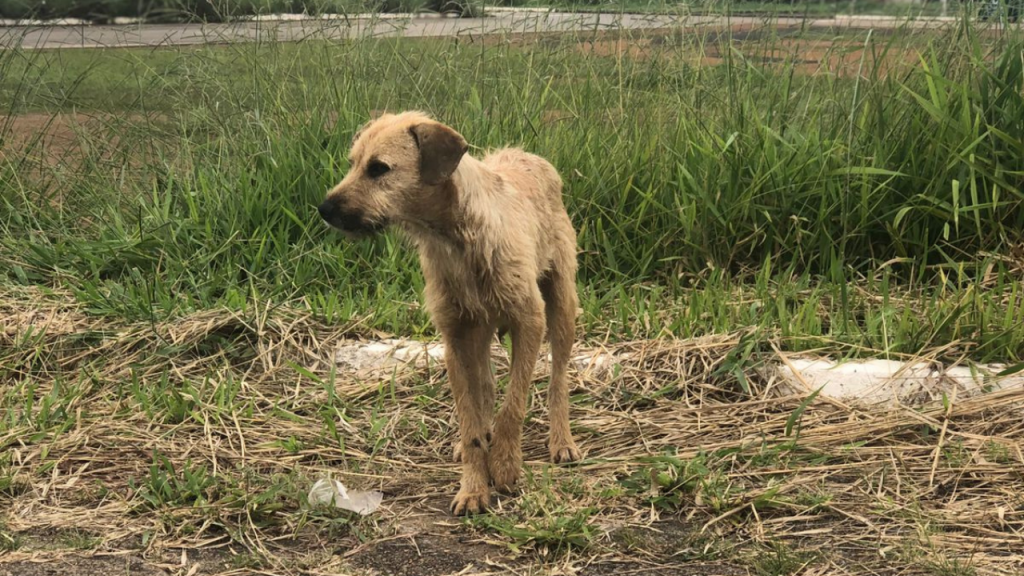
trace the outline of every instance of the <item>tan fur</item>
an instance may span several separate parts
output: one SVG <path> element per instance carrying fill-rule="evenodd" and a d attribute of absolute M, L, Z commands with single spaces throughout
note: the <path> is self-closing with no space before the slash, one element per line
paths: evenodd
<path fill-rule="evenodd" d="M 350 172 L 328 195 L 320 210 L 326 221 L 356 237 L 393 223 L 406 232 L 416 246 L 426 282 L 426 302 L 431 318 L 446 344 L 446 366 L 455 401 L 461 440 L 455 456 L 463 462 L 462 485 L 452 504 L 453 513 L 478 513 L 490 506 L 490 486 L 507 491 L 518 481 L 522 466 L 521 435 L 533 372 L 546 330 L 552 344 L 553 364 L 548 396 L 550 419 L 549 450 L 556 464 L 581 458 L 570 432 L 567 369 L 575 335 L 576 295 L 576 235 L 562 201 L 562 180 L 552 165 L 542 158 L 517 149 L 500 149 L 479 160 L 468 154 L 465 140 L 455 131 L 418 112 L 381 115 L 359 130 L 353 140 Z M 510 380 L 503 404 L 494 416 L 495 393 L 489 353 L 496 329 L 511 333 L 513 352 Z M 373 178 L 370 163 L 375 160 L 388 164 L 390 171 Z"/>

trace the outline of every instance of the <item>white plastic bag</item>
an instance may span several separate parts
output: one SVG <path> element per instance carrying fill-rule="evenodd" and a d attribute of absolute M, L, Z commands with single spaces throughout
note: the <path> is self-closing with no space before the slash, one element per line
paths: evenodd
<path fill-rule="evenodd" d="M 329 504 L 333 503 L 335 507 L 354 512 L 363 515 L 371 514 L 379 507 L 383 497 L 382 493 L 374 491 L 350 491 L 338 480 L 318 479 L 311 488 L 308 495 L 308 500 L 311 505 Z"/>

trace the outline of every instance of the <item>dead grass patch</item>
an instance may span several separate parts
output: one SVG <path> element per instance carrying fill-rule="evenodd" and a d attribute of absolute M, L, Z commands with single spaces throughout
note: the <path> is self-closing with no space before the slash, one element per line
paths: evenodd
<path fill-rule="evenodd" d="M 821 399 L 805 406 L 804 395 L 776 397 L 774 377 L 757 362 L 734 363 L 739 334 L 689 341 L 628 342 L 606 347 L 630 355 L 609 373 L 573 375 L 573 426 L 587 459 L 575 467 L 548 467 L 546 463 L 544 394 L 535 395 L 524 439 L 528 473 L 519 494 L 503 500 L 489 522 L 456 520 L 443 513 L 458 474 L 450 459 L 452 406 L 440 365 L 398 374 L 393 381 L 362 381 L 336 371 L 329 359 L 338 342 L 359 336 L 348 326 L 325 326 L 300 310 L 256 305 L 246 312 L 207 311 L 166 323 L 118 322 L 88 315 L 68 294 L 6 289 L 0 302 L 0 469 L 3 533 L 16 535 L 77 530 L 97 537 L 90 552 L 22 544 L 0 552 L 0 566 L 22 566 L 26 561 L 58 564 L 85 554 L 123 556 L 170 569 L 168 558 L 186 558 L 172 569 L 184 573 L 329 573 L 361 567 L 411 574 L 454 573 L 467 566 L 479 573 L 539 573 L 535 567 L 604 575 L 624 566 L 666 575 L 707 566 L 707 573 L 772 573 L 843 566 L 848 574 L 936 574 L 929 566 L 967 566 L 976 574 L 1008 574 L 1024 567 L 1024 453 L 1024 390 L 1012 390 L 918 407 L 865 411 Z M 312 478 L 329 474 L 351 486 L 383 490 L 384 507 L 368 519 L 306 509 L 302 497 Z M 212 549 L 222 555 L 189 572 Z M 748 392 L 735 379 L 742 372 Z"/>

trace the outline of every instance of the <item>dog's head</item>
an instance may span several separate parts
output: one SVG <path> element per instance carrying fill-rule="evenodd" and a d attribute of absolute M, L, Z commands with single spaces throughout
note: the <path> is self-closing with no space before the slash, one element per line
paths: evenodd
<path fill-rule="evenodd" d="M 429 203 L 428 193 L 444 185 L 450 180 L 468 147 L 464 138 L 454 130 L 418 112 L 407 112 L 399 114 L 385 114 L 369 122 L 356 132 L 349 156 L 350 170 L 339 184 L 332 189 L 317 210 L 327 223 L 353 237 L 366 236 L 380 231 L 392 222 L 413 217 Z"/>

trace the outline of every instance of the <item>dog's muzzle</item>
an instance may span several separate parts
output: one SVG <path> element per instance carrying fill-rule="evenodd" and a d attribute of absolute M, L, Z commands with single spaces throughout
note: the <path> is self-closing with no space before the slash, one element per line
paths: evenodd
<path fill-rule="evenodd" d="M 361 211 L 344 210 L 335 202 L 329 199 L 318 205 L 318 211 L 322 219 L 331 226 L 353 236 L 368 236 L 380 232 L 386 224 L 367 219 Z"/>

